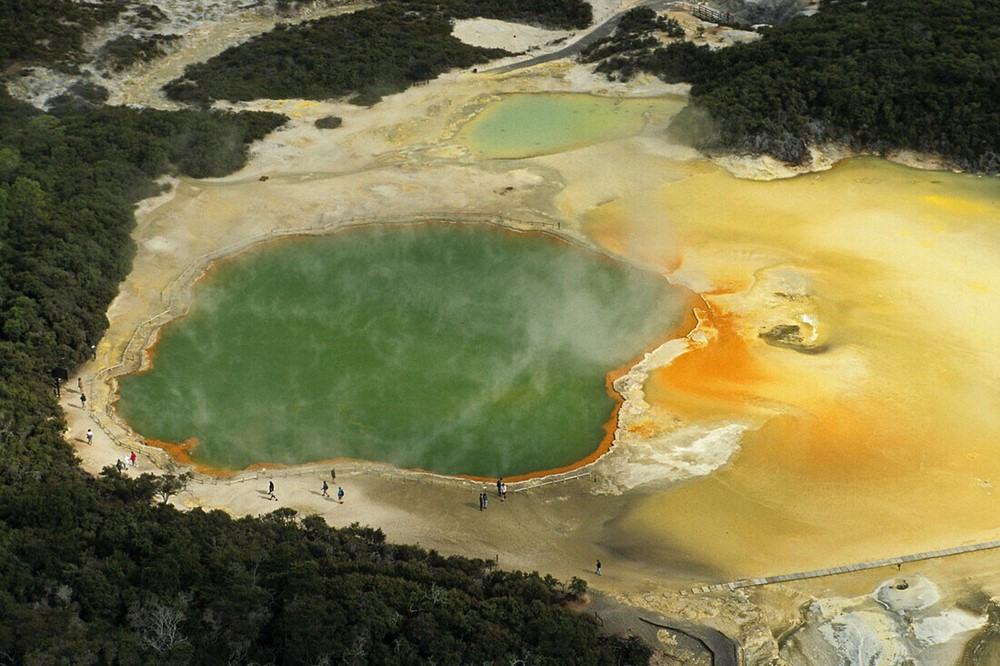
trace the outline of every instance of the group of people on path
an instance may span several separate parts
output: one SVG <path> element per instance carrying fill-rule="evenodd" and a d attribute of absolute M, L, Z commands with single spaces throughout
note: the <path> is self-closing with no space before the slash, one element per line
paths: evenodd
<path fill-rule="evenodd" d="M 130 453 L 128 458 L 129 464 L 127 465 L 122 459 L 118 459 L 116 463 L 116 467 L 120 472 L 125 471 L 128 466 L 137 467 L 137 455 L 134 451 Z M 88 429 L 88 443 L 92 438 L 92 432 Z"/>
<path fill-rule="evenodd" d="M 116 468 L 119 471 L 125 471 L 129 466 L 133 467 L 137 467 L 137 455 L 133 450 L 127 458 L 127 463 L 119 458 L 116 463 Z M 81 407 L 85 407 L 87 398 L 83 391 L 83 383 L 82 378 L 77 377 L 77 385 L 80 392 L 80 397 Z M 87 428 L 85 435 L 86 442 L 89 446 L 93 446 L 94 433 L 92 428 Z"/>
<path fill-rule="evenodd" d="M 322 489 L 322 496 L 329 498 L 329 486 L 327 482 L 323 480 Z M 338 486 L 337 495 L 337 500 L 342 504 L 345 493 L 342 487 Z"/>
<path fill-rule="evenodd" d="M 85 409 L 86 405 L 87 398 L 84 392 L 84 388 L 83 384 L 82 377 L 77 377 L 77 384 L 80 396 L 81 409 Z"/>
<path fill-rule="evenodd" d="M 267 498 L 273 500 L 277 501 L 277 498 L 274 492 L 275 488 L 273 480 L 269 481 Z M 329 492 L 329 484 L 324 480 L 322 484 L 321 496 L 329 498 L 330 497 Z M 338 486 L 337 493 L 337 501 L 343 505 L 344 501 L 345 492 L 342 487 Z"/>
<path fill-rule="evenodd" d="M 502 477 L 496 481 L 497 494 L 501 501 L 505 501 L 507 496 L 507 486 Z M 480 493 L 479 500 L 480 511 L 486 510 L 488 506 L 489 497 L 487 492 L 484 490 Z"/>

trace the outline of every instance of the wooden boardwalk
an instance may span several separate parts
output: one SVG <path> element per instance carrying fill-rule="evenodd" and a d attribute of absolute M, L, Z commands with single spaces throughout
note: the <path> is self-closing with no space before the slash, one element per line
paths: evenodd
<path fill-rule="evenodd" d="M 706 21 L 722 25 L 736 25 L 735 19 L 729 11 L 724 13 L 703 4 L 695 5 L 691 10 L 691 14 L 697 18 Z"/>
<path fill-rule="evenodd" d="M 681 591 L 681 595 L 731 591 L 740 588 L 759 586 L 783 582 L 828 576 L 863 570 L 903 564 L 904 563 L 997 548 L 1000 548 L 1000 540 L 993 541 L 947 549 L 920 553 L 854 564 L 845 566 L 759 578 L 750 578 L 703 586 Z"/>

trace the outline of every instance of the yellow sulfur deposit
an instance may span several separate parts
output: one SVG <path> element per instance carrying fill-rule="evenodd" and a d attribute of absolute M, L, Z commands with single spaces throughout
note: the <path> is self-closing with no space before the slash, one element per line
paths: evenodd
<path fill-rule="evenodd" d="M 669 545 L 695 562 L 737 577 L 797 571 L 996 538 L 1000 493 L 1000 354 L 994 337 L 1000 329 L 1000 185 L 993 179 L 920 171 L 873 159 L 855 159 L 823 173 L 764 183 L 736 179 L 726 172 L 697 165 L 675 180 L 592 211 L 588 231 L 604 247 L 671 270 L 671 279 L 701 292 L 708 306 L 701 315 L 710 341 L 651 373 L 644 388 L 653 413 L 683 422 L 753 422 L 728 465 L 711 475 L 639 500 L 615 528 Z"/>

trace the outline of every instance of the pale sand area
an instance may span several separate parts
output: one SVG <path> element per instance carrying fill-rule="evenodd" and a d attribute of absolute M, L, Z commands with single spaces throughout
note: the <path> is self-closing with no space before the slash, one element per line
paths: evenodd
<path fill-rule="evenodd" d="M 475 18 L 455 20 L 452 34 L 465 43 L 485 48 L 498 48 L 514 53 L 528 53 L 536 55 L 559 48 L 587 33 L 590 29 L 574 30 L 552 30 L 534 26 L 492 19 Z M 639 4 L 638 0 L 593 0 L 592 4 L 593 20 L 592 26 L 597 26 L 617 13 Z M 686 17 L 700 24 L 701 22 L 685 14 Z"/>
<path fill-rule="evenodd" d="M 365 109 L 339 104 L 290 101 L 242 105 L 288 112 L 294 121 L 256 146 L 249 167 L 225 179 L 178 182 L 172 192 L 140 205 L 135 268 L 109 312 L 111 327 L 94 362 L 83 369 L 90 405 L 102 414 L 111 399 L 110 387 L 93 379 L 96 370 L 117 365 L 143 321 L 182 312 L 175 297 L 213 255 L 230 255 L 256 238 L 355 219 L 498 215 L 529 221 L 560 221 L 562 234 L 662 272 L 706 299 L 697 332 L 666 347 L 620 385 L 630 398 L 618 443 L 584 478 L 517 493 L 481 514 L 476 503 L 480 484 L 394 470 L 371 463 L 336 464 L 348 501 L 341 506 L 318 495 L 327 468 L 275 479 L 279 503 L 263 499 L 264 479 L 231 485 L 199 481 L 177 503 L 253 515 L 282 506 L 325 516 L 334 526 L 359 522 L 383 528 L 391 539 L 470 556 L 496 557 L 501 565 L 585 578 L 599 589 L 620 593 L 637 603 L 717 625 L 768 655 L 778 649 L 767 637 L 794 622 L 806 597 L 866 595 L 893 572 L 852 574 L 724 597 L 679 597 L 674 592 L 697 583 L 820 568 L 997 538 L 999 360 L 992 336 L 1000 321 L 995 285 L 1000 284 L 999 194 L 996 180 L 917 171 L 873 160 L 850 161 L 826 173 L 771 183 L 744 182 L 662 137 L 662 127 L 648 127 L 640 136 L 535 159 L 476 163 L 453 137 L 462 123 L 501 92 L 592 91 L 610 95 L 677 92 L 648 80 L 627 87 L 609 84 L 572 65 L 555 64 L 501 77 L 454 73 Z M 974 594 L 1000 595 L 999 554 L 989 552 L 906 566 L 936 582 L 950 601 Z M 78 440 L 91 423 L 74 393 L 66 392 L 70 430 L 88 470 L 96 471 L 126 454 L 99 428 L 93 448 Z M 827 346 L 825 353 L 809 354 L 766 345 L 757 335 L 779 324 L 797 324 L 807 343 Z M 331 113 L 345 118 L 339 130 L 317 131 L 311 122 Z M 140 471 L 149 469 L 158 452 L 142 451 Z M 597 557 L 606 563 L 602 579 L 589 574 Z M 710 475 L 676 486 L 692 474 Z"/>
<path fill-rule="evenodd" d="M 475 163 L 452 137 L 464 121 L 499 93 L 550 90 L 581 91 L 595 86 L 612 93 L 625 93 L 571 66 L 559 64 L 529 74 L 488 77 L 456 74 L 390 98 L 370 110 L 343 104 L 292 101 L 240 106 L 275 109 L 293 116 L 291 124 L 254 147 L 254 158 L 245 170 L 228 178 L 202 181 L 179 180 L 168 194 L 141 203 L 135 235 L 138 247 L 134 268 L 108 312 L 111 328 L 98 347 L 98 361 L 83 368 L 89 407 L 101 415 L 101 423 L 118 441 L 135 442 L 135 437 L 107 417 L 113 388 L 94 376 L 96 369 L 137 362 L 152 327 L 143 328 L 144 321 L 164 322 L 183 311 L 187 284 L 199 275 L 210 257 L 231 255 L 250 242 L 294 230 L 312 230 L 345 221 L 406 220 L 417 216 L 480 219 L 485 216 L 528 221 L 520 227 L 534 230 L 533 221 L 549 223 L 559 218 L 552 199 L 563 186 L 558 173 L 530 161 Z M 418 543 L 447 552 L 497 558 L 503 566 L 542 570 L 566 579 L 592 571 L 595 559 L 609 556 L 600 536 L 604 521 L 620 513 L 625 498 L 606 495 L 609 480 L 593 476 L 520 493 L 480 514 L 476 500 L 481 484 L 400 471 L 369 463 L 337 463 L 338 479 L 349 496 L 343 506 L 318 495 L 327 467 L 306 476 L 275 477 L 280 503 L 262 499 L 264 481 L 231 484 L 198 481 L 178 501 L 185 506 L 222 508 L 235 514 L 267 512 L 281 506 L 326 516 L 334 526 L 359 522 L 380 526 L 393 540 Z M 79 441 L 87 427 L 93 427 L 71 391 L 66 396 L 71 438 L 75 438 L 86 469 L 95 472 L 127 454 L 99 429 L 92 448 Z M 662 574 L 662 563 L 636 561 L 604 575 L 608 589 L 648 590 Z M 139 471 L 167 466 L 158 450 L 142 449 Z M 345 125 L 336 131 L 316 130 L 312 122 L 331 113 L 342 117 Z M 562 236 L 587 243 L 577 221 L 562 219 Z M 674 89 L 645 82 L 638 87 L 644 94 L 665 93 Z M 678 569 L 671 576 L 688 584 L 701 578 Z"/>
<path fill-rule="evenodd" d="M 463 19 L 455 21 L 453 35 L 465 43 L 486 48 L 500 48 L 517 53 L 535 51 L 544 46 L 564 42 L 575 34 L 573 31 L 552 30 L 492 19 Z"/>

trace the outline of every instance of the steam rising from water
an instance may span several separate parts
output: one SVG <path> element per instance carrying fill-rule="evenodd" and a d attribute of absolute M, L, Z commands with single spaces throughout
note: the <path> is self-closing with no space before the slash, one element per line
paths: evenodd
<path fill-rule="evenodd" d="M 151 372 L 122 379 L 120 411 L 144 436 L 170 441 L 198 438 L 197 460 L 231 469 L 262 461 L 290 463 L 351 456 L 450 473 L 509 475 L 566 466 L 596 449 L 614 405 L 604 386 L 605 374 L 663 340 L 679 322 L 681 302 L 661 276 L 630 268 L 537 234 L 525 236 L 473 227 L 436 226 L 363 230 L 327 238 L 276 244 L 253 258 L 221 266 L 199 290 L 191 316 L 164 331 Z"/>

